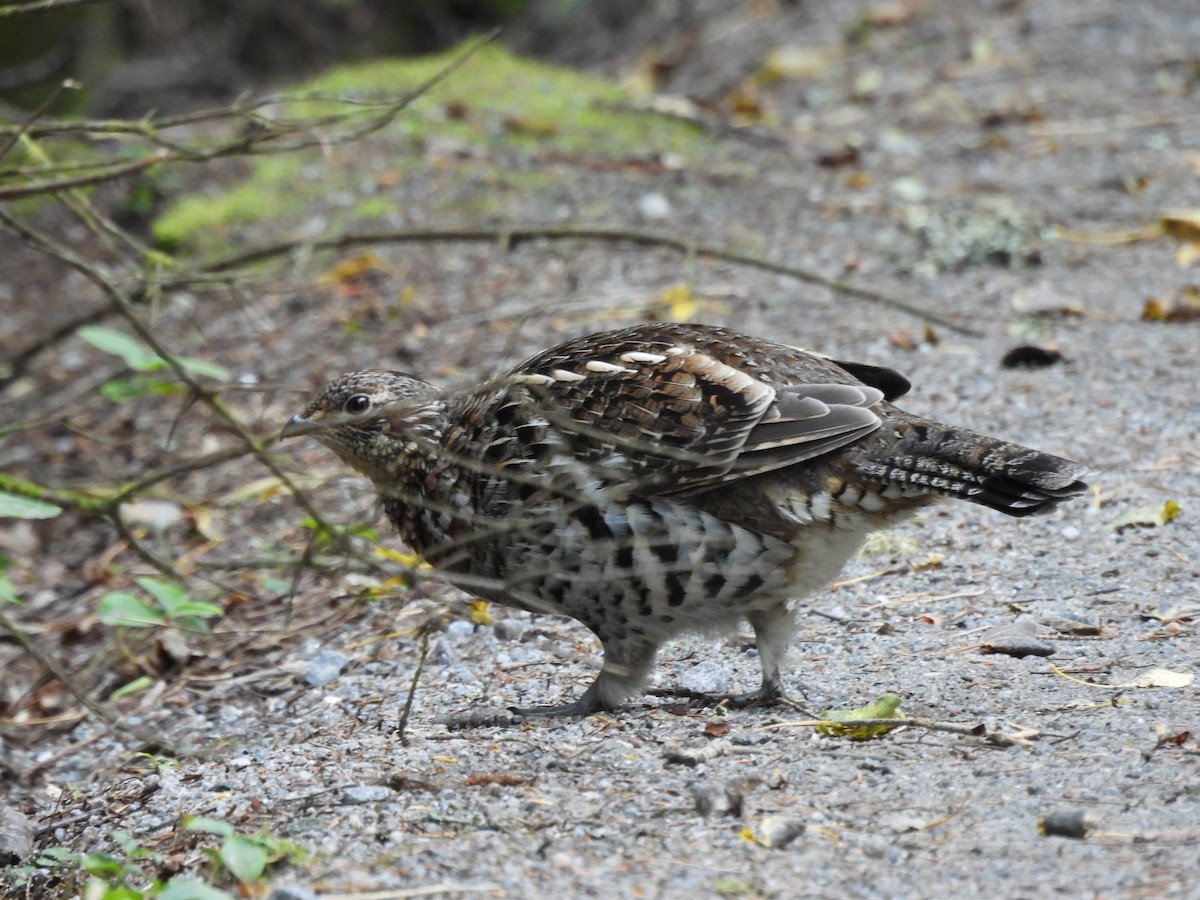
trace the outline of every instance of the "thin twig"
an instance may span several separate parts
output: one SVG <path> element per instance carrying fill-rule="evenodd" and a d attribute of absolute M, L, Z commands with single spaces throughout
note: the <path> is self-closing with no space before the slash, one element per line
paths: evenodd
<path fill-rule="evenodd" d="M 788 265 L 719 245 L 705 244 L 676 236 L 615 226 L 565 224 L 561 225 L 502 226 L 491 228 L 410 229 L 351 233 L 319 241 L 287 241 L 252 249 L 216 262 L 201 269 L 208 274 L 217 274 L 293 253 L 301 247 L 313 250 L 343 250 L 357 247 L 393 243 L 472 242 L 497 243 L 508 248 L 533 240 L 576 240 L 633 244 L 673 249 L 689 257 L 704 257 L 791 278 L 798 281 L 825 287 L 839 294 L 901 311 L 927 322 L 967 336 L 980 337 L 980 332 L 912 302 L 795 266 Z M 185 277 L 165 281 L 165 286 L 180 286 Z"/>
<path fill-rule="evenodd" d="M 400 716 L 396 731 L 399 739 L 404 746 L 408 746 L 406 731 L 413 706 L 418 683 L 423 671 L 429 648 L 429 633 L 427 629 L 422 629 L 420 636 L 419 653 L 417 663 L 403 709 Z"/>

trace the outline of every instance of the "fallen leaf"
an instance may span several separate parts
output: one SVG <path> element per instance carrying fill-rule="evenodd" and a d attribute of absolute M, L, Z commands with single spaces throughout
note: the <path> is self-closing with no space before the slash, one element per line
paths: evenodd
<path fill-rule="evenodd" d="M 691 285 L 686 283 L 678 283 L 667 288 L 658 295 L 647 310 L 650 315 L 660 320 L 685 322 L 694 320 L 706 299 L 694 292 Z"/>
<path fill-rule="evenodd" d="M 375 556 L 409 567 L 426 570 L 431 567 L 418 554 L 400 551 L 384 547 L 378 547 L 373 550 Z"/>
<path fill-rule="evenodd" d="M 1200 241 L 1200 209 L 1177 209 L 1163 212 L 1160 217 L 1163 232 L 1169 236 L 1178 240 L 1191 242 Z"/>
<path fill-rule="evenodd" d="M 739 832 L 739 837 L 745 842 L 762 846 L 768 846 L 756 836 L 750 826 L 744 826 Z"/>
<path fill-rule="evenodd" d="M 1165 301 L 1158 298 L 1149 298 L 1145 301 L 1141 317 L 1143 321 L 1174 323 L 1190 322 L 1200 320 L 1200 287 L 1190 284 L 1182 287 L 1174 301 Z"/>
<path fill-rule="evenodd" d="M 528 784 L 533 780 L 527 776 L 521 776 L 508 773 L 499 773 L 495 774 L 484 774 L 469 776 L 466 780 L 466 786 L 482 786 L 495 784 L 505 786 L 516 786 Z"/>
<path fill-rule="evenodd" d="M 325 274 L 322 279 L 327 283 L 347 284 L 358 281 L 371 274 L 383 271 L 383 267 L 379 258 L 375 253 L 368 252 L 355 255 L 339 263 Z"/>
<path fill-rule="evenodd" d="M 913 15 L 919 4 L 911 2 L 901 2 L 901 0 L 886 0 L 872 4 L 863 18 L 870 24 L 879 27 L 890 27 L 905 24 Z"/>
<path fill-rule="evenodd" d="M 1049 664 L 1051 671 L 1063 678 L 1085 686 L 1111 690 L 1138 687 L 1150 688 L 1159 687 L 1181 688 L 1190 686 L 1194 682 L 1195 674 L 1179 672 L 1162 668 L 1150 669 L 1124 682 L 1112 684 L 1088 681 L 1074 677 L 1053 664 Z"/>
<path fill-rule="evenodd" d="M 1150 506 L 1140 507 L 1126 512 L 1118 516 L 1106 525 L 1107 530 L 1119 532 L 1131 527 L 1161 527 L 1175 520 L 1181 512 L 1181 506 L 1174 500 L 1167 500 L 1160 506 L 1154 507 Z"/>
<path fill-rule="evenodd" d="M 820 715 L 822 719 L 828 720 L 830 724 L 815 726 L 815 732 L 828 737 L 841 737 L 857 741 L 863 741 L 882 736 L 896 726 L 890 725 L 873 724 L 865 725 L 857 725 L 853 723 L 865 720 L 896 718 L 903 715 L 900 710 L 901 698 L 894 695 L 884 695 L 865 707 L 848 710 L 827 710 Z"/>
<path fill-rule="evenodd" d="M 1190 686 L 1196 678 L 1194 674 L 1175 671 L 1163 668 L 1154 668 L 1140 674 L 1134 678 L 1119 685 L 1119 687 L 1135 687 L 1148 688 L 1157 687 L 1182 688 Z"/>
<path fill-rule="evenodd" d="M 485 626 L 493 624 L 493 620 L 489 610 L 489 602 L 484 600 L 475 600 L 468 603 L 469 613 L 469 620 L 475 624 Z"/>
<path fill-rule="evenodd" d="M 815 78 L 823 74 L 828 67 L 841 56 L 841 49 L 835 46 L 825 47 L 805 47 L 787 44 L 768 53 L 758 73 L 758 80 L 763 84 L 771 84 L 784 79 L 802 80 Z"/>

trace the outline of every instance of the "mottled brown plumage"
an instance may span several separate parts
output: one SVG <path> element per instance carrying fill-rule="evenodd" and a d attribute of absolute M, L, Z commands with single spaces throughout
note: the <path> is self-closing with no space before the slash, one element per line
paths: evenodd
<path fill-rule="evenodd" d="M 889 402 L 907 391 L 908 381 L 891 370 L 834 361 L 782 344 L 703 325 L 653 324 L 583 337 L 550 349 L 472 391 L 447 395 L 402 372 L 370 371 L 347 374 L 335 380 L 289 424 L 287 432 L 309 431 L 372 481 L 403 539 L 433 565 L 483 585 L 476 592 L 500 604 L 577 618 L 599 636 L 605 651 L 604 669 L 579 700 L 543 711 L 583 714 L 616 707 L 645 679 L 660 643 L 681 632 L 718 627 L 746 617 L 755 631 L 764 680 L 752 700 L 781 697 L 780 665 L 794 626 L 794 604 L 832 579 L 868 535 L 942 496 L 956 496 L 1017 516 L 1038 513 L 1083 492 L 1085 468 L 1077 463 L 904 413 Z"/>

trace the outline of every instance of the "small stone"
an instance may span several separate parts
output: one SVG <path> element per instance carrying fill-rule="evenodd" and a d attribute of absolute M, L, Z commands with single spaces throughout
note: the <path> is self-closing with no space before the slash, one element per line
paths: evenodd
<path fill-rule="evenodd" d="M 317 895 L 309 888 L 294 884 L 275 884 L 271 888 L 266 900 L 316 900 Z"/>
<path fill-rule="evenodd" d="M 323 649 L 314 656 L 303 676 L 303 681 L 312 686 L 324 686 L 335 680 L 349 663 L 349 657 L 337 651 Z"/>
<path fill-rule="evenodd" d="M 985 634 L 980 641 L 980 649 L 983 653 L 1008 655 L 1018 658 L 1029 656 L 1047 657 L 1054 654 L 1053 647 L 1037 639 L 1035 633 L 1036 624 L 1030 616 L 1021 616 L 1012 622 L 994 628 Z"/>
<path fill-rule="evenodd" d="M 643 195 L 637 200 L 638 212 L 644 218 L 650 220 L 662 220 L 671 216 L 673 210 L 669 201 L 662 193 L 652 192 Z"/>
<path fill-rule="evenodd" d="M 394 794 L 392 789 L 383 785 L 357 785 L 344 788 L 342 796 L 345 803 L 352 804 L 366 804 L 386 801 L 393 798 Z"/>
<path fill-rule="evenodd" d="M 720 665 L 712 661 L 704 661 L 694 665 L 687 670 L 681 673 L 678 679 L 678 686 L 686 690 L 710 694 L 718 694 L 727 693 L 729 689 L 729 683 L 727 671 Z"/>
<path fill-rule="evenodd" d="M 447 667 L 453 664 L 454 656 L 449 643 L 445 638 L 440 637 L 435 640 L 429 656 L 430 663 L 437 666 Z"/>
<path fill-rule="evenodd" d="M 773 849 L 783 849 L 804 833 L 806 827 L 804 823 L 792 817 L 777 814 L 764 817 L 760 826 L 760 833 L 764 842 Z"/>
<path fill-rule="evenodd" d="M 37 828 L 34 823 L 13 807 L 5 805 L 0 807 L 0 865 L 12 865 L 22 862 L 33 853 L 33 843 Z"/>
<path fill-rule="evenodd" d="M 473 622 L 463 619 L 456 619 L 447 625 L 445 631 L 447 637 L 453 640 L 458 641 L 465 640 L 471 637 L 475 632 L 476 627 Z"/>
<path fill-rule="evenodd" d="M 1038 830 L 1044 836 L 1056 836 L 1077 839 L 1083 839 L 1094 826 L 1087 812 L 1072 810 L 1053 812 L 1041 818 L 1038 823 Z"/>

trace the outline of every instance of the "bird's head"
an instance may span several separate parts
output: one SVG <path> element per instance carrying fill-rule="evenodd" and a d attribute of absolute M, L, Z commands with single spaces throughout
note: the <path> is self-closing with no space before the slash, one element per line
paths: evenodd
<path fill-rule="evenodd" d="M 380 485 L 396 478 L 396 468 L 406 456 L 417 454 L 428 455 L 430 443 L 439 440 L 436 431 L 443 405 L 434 387 L 408 374 L 381 370 L 369 370 L 345 374 L 330 382 L 302 411 L 291 418 L 281 431 L 281 438 L 310 434 L 332 450 L 343 460 Z"/>

